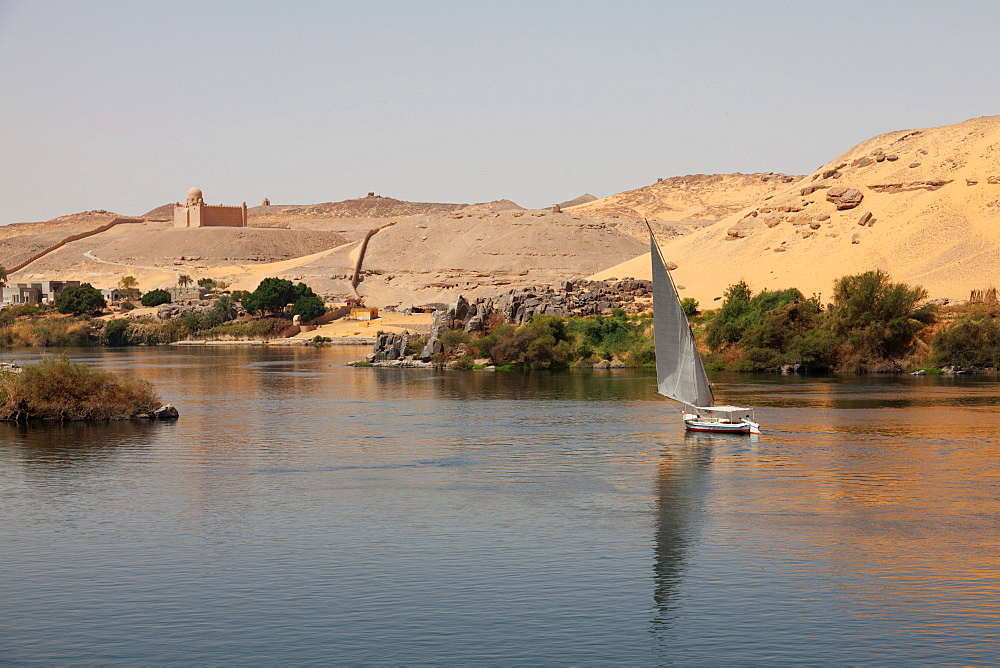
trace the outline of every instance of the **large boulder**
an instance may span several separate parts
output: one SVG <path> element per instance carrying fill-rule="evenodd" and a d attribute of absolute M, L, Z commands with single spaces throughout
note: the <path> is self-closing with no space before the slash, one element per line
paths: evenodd
<path fill-rule="evenodd" d="M 863 194 L 858 190 L 854 188 L 834 187 L 827 191 L 826 199 L 835 205 L 838 210 L 847 210 L 857 207 L 863 199 Z"/>

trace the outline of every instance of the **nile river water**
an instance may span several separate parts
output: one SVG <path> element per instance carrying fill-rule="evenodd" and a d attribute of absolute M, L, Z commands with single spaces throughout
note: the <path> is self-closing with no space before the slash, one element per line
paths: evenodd
<path fill-rule="evenodd" d="M 994 379 L 714 376 L 719 400 L 754 406 L 765 433 L 758 438 L 685 434 L 675 404 L 654 395 L 653 376 L 636 370 L 528 374 L 351 368 L 342 365 L 365 348 L 159 348 L 73 350 L 72 357 L 149 379 L 182 413 L 178 422 L 0 426 L 0 664 L 194 664 L 369 663 L 522 664 L 999 663 L 1000 650 L 1000 384 Z M 29 361 L 34 355 L 8 352 L 3 357 Z"/>

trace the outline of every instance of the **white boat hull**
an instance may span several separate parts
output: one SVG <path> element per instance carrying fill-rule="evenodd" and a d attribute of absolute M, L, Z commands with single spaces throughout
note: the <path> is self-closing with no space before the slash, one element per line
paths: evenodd
<path fill-rule="evenodd" d="M 726 433 L 747 433 L 760 434 L 760 429 L 758 424 L 750 420 L 734 420 L 707 418 L 690 414 L 685 414 L 684 418 L 685 428 L 690 431 L 703 432 Z"/>

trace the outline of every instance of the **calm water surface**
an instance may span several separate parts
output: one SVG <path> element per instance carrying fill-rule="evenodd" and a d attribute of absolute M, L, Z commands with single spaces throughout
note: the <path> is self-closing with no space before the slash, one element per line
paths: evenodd
<path fill-rule="evenodd" d="M 0 426 L 0 664 L 539 663 L 999 663 L 1000 653 L 1000 382 L 973 378 L 816 379 L 716 375 L 717 396 L 727 403 L 754 405 L 765 432 L 760 438 L 684 434 L 675 405 L 653 395 L 654 377 L 636 370 L 526 374 L 349 368 L 342 365 L 364 349 L 150 349 L 74 351 L 74 357 L 149 379 L 182 413 L 177 423 Z"/>

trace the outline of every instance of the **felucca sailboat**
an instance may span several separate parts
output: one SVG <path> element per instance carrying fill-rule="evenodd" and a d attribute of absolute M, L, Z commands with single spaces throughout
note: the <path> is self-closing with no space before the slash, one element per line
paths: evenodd
<path fill-rule="evenodd" d="M 659 394 L 684 404 L 683 417 L 686 429 L 692 431 L 735 433 L 760 433 L 759 425 L 755 422 L 753 409 L 733 406 L 716 405 L 703 363 L 676 288 L 667 270 L 654 236 L 650 227 L 654 315 L 654 334 L 658 390 Z"/>

